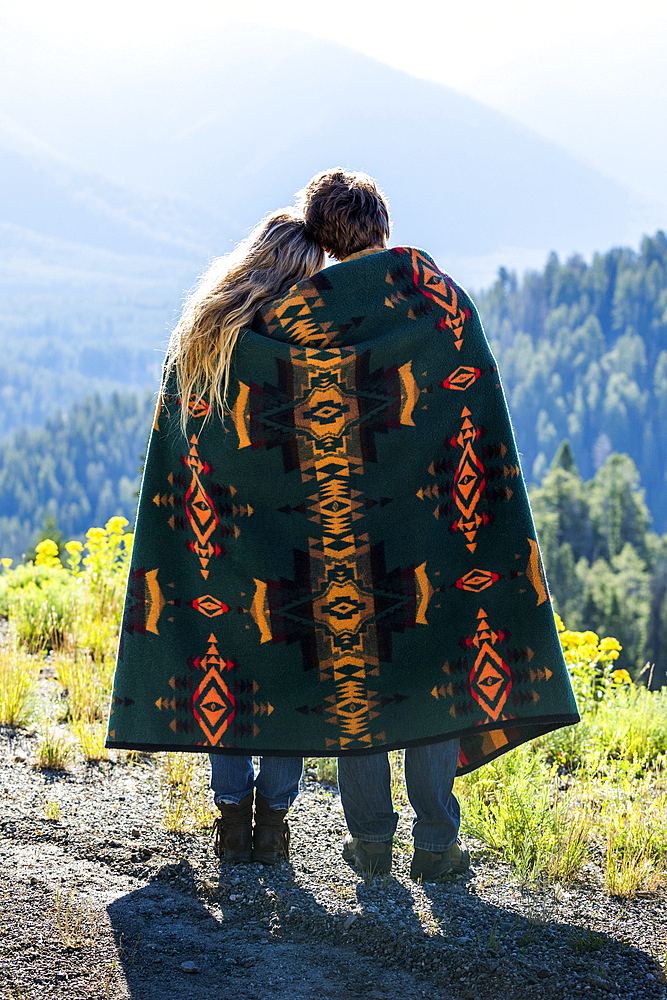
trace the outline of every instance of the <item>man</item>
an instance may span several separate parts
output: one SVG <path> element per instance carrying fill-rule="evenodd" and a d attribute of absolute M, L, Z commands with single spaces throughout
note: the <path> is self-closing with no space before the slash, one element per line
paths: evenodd
<path fill-rule="evenodd" d="M 432 881 L 453 872 L 462 872 L 470 868 L 469 852 L 459 840 L 460 808 L 452 789 L 459 758 L 459 739 L 454 739 L 423 746 L 405 749 L 405 778 L 409 800 L 416 814 L 413 822 L 414 852 L 410 870 L 411 878 Z M 317 174 L 303 192 L 303 209 L 307 230 L 327 252 L 339 262 L 346 263 L 386 249 L 390 231 L 388 204 L 371 176 L 337 168 Z M 366 872 L 388 873 L 392 863 L 392 842 L 399 817 L 392 806 L 391 777 L 388 754 L 379 753 L 365 756 L 346 756 L 338 758 L 338 777 L 341 799 L 349 832 L 344 840 L 343 858 Z"/>

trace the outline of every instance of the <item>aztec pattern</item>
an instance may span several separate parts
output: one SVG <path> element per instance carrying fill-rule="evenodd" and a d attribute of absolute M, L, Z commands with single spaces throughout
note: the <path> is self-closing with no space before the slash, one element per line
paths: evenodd
<path fill-rule="evenodd" d="M 299 284 L 262 311 L 237 352 L 238 387 L 225 421 L 190 399 L 187 441 L 178 428 L 182 401 L 168 384 L 158 405 L 145 473 L 109 725 L 108 746 L 246 753 L 330 755 L 365 753 L 455 737 L 461 740 L 459 767 L 461 774 L 530 738 L 578 719 L 557 636 L 539 551 L 497 369 L 470 298 L 424 253 L 411 248 L 397 248 L 330 268 Z"/>

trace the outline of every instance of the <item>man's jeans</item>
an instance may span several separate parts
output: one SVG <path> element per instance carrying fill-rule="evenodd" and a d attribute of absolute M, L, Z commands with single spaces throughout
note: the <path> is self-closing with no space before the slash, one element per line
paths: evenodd
<path fill-rule="evenodd" d="M 416 814 L 412 827 L 415 847 L 436 852 L 445 851 L 456 842 L 460 824 L 460 806 L 452 791 L 459 753 L 459 739 L 405 749 L 405 778 L 409 800 Z M 363 756 L 346 756 L 338 758 L 338 780 L 342 804 L 350 834 L 364 842 L 387 842 L 392 840 L 399 818 L 393 807 L 391 795 L 391 776 L 388 755 L 381 753 Z"/>
<path fill-rule="evenodd" d="M 267 799 L 271 809 L 287 810 L 298 795 L 299 783 L 303 769 L 303 757 L 260 757 L 260 768 L 256 777 L 253 770 L 252 756 L 245 757 L 232 755 L 210 754 L 211 770 L 211 786 L 216 804 L 226 803 L 237 804 L 255 789 L 260 794 Z"/>

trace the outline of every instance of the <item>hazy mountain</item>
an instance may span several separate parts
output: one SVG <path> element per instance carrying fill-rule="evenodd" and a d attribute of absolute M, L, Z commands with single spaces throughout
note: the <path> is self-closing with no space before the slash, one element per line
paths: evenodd
<path fill-rule="evenodd" d="M 234 227 L 234 223 L 187 197 L 156 195 L 149 190 L 113 183 L 100 174 L 84 169 L 7 119 L 0 118 L 0 222 L 23 228 L 44 236 L 123 254 L 202 258 L 211 252 L 211 247 Z"/>
<path fill-rule="evenodd" d="M 634 196 L 507 118 L 447 88 L 419 80 L 336 45 L 295 33 L 236 28 L 197 57 L 152 64 L 141 74 L 136 66 L 65 93 L 55 85 L 42 99 L 41 135 L 37 138 L 7 116 L 20 110 L 20 69 L 14 68 L 14 87 L 3 89 L 0 103 L 0 207 L 0 435 L 25 424 L 40 424 L 47 414 L 93 390 L 104 393 L 126 386 L 155 386 L 167 339 L 184 294 L 211 256 L 228 251 L 268 211 L 286 203 L 316 170 L 336 164 L 365 169 L 377 176 L 389 196 L 395 225 L 392 242 L 422 245 L 468 287 L 490 283 L 500 265 L 541 267 L 549 249 L 586 251 L 632 240 Z"/>
<path fill-rule="evenodd" d="M 365 169 L 377 176 L 391 200 L 396 240 L 425 246 L 467 282 L 477 284 L 494 256 L 503 253 L 507 266 L 542 263 L 549 250 L 584 252 L 638 240 L 637 207 L 632 194 L 510 119 L 446 87 L 415 78 L 339 46 L 293 32 L 235 26 L 216 42 L 214 59 L 209 41 L 195 60 L 191 55 L 166 64 L 152 62 L 149 72 L 137 65 L 90 83 L 85 93 L 64 90 L 41 96 L 43 116 L 32 116 L 52 145 L 87 169 L 79 171 L 15 129 L 0 134 L 1 159 L 0 218 L 42 233 L 116 250 L 139 252 L 222 252 L 239 239 L 264 213 L 286 203 L 315 171 L 337 163 Z M 4 94 L 2 105 L 9 114 L 23 108 L 13 89 Z"/>

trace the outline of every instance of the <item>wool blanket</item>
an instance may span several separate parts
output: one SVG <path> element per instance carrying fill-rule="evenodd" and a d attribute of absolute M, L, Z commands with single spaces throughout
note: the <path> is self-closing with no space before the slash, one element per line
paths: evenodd
<path fill-rule="evenodd" d="M 472 300 L 423 250 L 399 247 L 337 264 L 296 285 L 263 310 L 235 346 L 230 415 L 208 414 L 208 403 L 181 400 L 172 381 L 162 387 L 145 466 L 109 722 L 107 747 L 242 754 L 315 756 L 369 753 L 460 738 L 459 774 L 467 772 L 527 740 L 580 719 L 564 663 L 499 373 Z M 178 425 L 182 405 L 189 406 L 187 438 Z"/>

